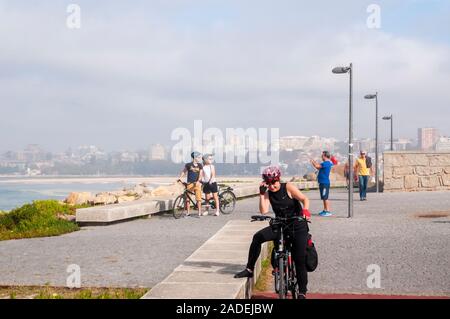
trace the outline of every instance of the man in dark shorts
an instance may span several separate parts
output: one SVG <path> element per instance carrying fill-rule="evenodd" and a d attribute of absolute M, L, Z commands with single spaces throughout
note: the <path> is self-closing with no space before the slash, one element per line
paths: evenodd
<path fill-rule="evenodd" d="M 211 200 L 209 199 L 214 198 L 216 210 L 214 214 L 216 216 L 220 216 L 220 205 L 218 193 L 218 185 L 216 179 L 216 170 L 213 164 L 214 159 L 212 154 L 205 154 L 203 157 L 203 168 L 202 181 L 204 185 L 203 192 L 204 190 L 207 204 Z M 209 214 L 206 210 L 206 212 L 202 214 L 205 216 Z"/>
<path fill-rule="evenodd" d="M 318 180 L 321 200 L 323 201 L 324 209 L 323 211 L 319 213 L 319 216 L 324 217 L 329 217 L 333 215 L 330 211 L 329 193 L 330 191 L 330 175 L 333 164 L 330 159 L 331 159 L 331 154 L 327 151 L 322 152 L 322 161 L 321 165 L 314 160 L 311 160 L 311 164 L 317 169 L 319 170 L 318 176 Z"/>

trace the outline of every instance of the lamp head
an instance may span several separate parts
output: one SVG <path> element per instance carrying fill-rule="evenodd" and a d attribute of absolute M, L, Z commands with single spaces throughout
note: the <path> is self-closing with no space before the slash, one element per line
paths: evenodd
<path fill-rule="evenodd" d="M 347 73 L 352 69 L 349 67 L 336 67 L 331 71 L 335 74 L 342 74 Z"/>

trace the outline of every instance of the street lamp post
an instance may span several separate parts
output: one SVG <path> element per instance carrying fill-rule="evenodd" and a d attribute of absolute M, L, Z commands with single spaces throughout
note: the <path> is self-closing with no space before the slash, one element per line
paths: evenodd
<path fill-rule="evenodd" d="M 376 141 L 375 154 L 376 157 L 375 162 L 376 170 L 375 174 L 376 182 L 376 192 L 379 193 L 379 144 L 378 140 L 379 136 L 378 129 L 378 92 L 376 92 L 376 94 L 367 95 L 366 94 L 365 99 L 375 99 L 376 103 L 376 110 L 375 131 L 375 143 Z"/>
<path fill-rule="evenodd" d="M 391 114 L 392 115 L 383 117 L 383 120 L 390 120 L 391 122 L 391 129 L 390 146 L 390 150 L 393 151 L 394 151 L 393 140 L 393 115 Z"/>
<path fill-rule="evenodd" d="M 354 184 L 353 180 L 354 176 L 353 163 L 353 67 L 352 63 L 347 67 L 336 67 L 331 71 L 335 74 L 342 74 L 349 73 L 350 84 L 349 85 L 349 138 L 348 147 L 349 179 L 348 202 L 348 218 L 353 218 L 353 192 Z"/>

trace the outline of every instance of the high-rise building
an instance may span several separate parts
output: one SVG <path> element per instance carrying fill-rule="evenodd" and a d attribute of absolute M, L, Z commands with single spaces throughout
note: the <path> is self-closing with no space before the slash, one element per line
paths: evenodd
<path fill-rule="evenodd" d="M 435 150 L 443 152 L 442 151 L 446 152 L 450 151 L 450 137 L 440 137 L 437 143 L 436 142 Z"/>
<path fill-rule="evenodd" d="M 164 146 L 160 144 L 155 144 L 151 146 L 150 150 L 149 159 L 152 160 L 166 160 L 166 150 Z"/>
<path fill-rule="evenodd" d="M 435 128 L 419 128 L 418 131 L 418 145 L 420 150 L 430 150 L 434 149 L 435 145 L 437 142 L 439 138 L 439 131 Z"/>

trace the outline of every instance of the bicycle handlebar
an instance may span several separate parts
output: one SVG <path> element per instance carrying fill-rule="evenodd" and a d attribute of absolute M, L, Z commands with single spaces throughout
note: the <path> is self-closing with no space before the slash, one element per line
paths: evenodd
<path fill-rule="evenodd" d="M 177 179 L 177 182 L 184 185 L 185 186 L 187 186 L 187 183 L 184 182 L 179 179 L 178 181 Z"/>
<path fill-rule="evenodd" d="M 310 221 L 303 217 L 298 216 L 292 217 L 282 218 L 284 217 L 275 217 L 259 215 L 255 215 L 251 217 L 252 221 L 252 222 L 259 221 L 266 221 L 266 220 L 278 222 L 284 222 L 293 221 L 297 220 L 302 221 L 302 220 L 307 222 L 310 223 Z"/>

